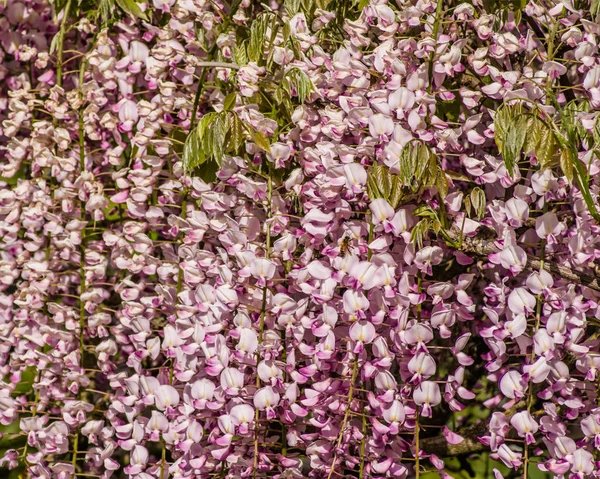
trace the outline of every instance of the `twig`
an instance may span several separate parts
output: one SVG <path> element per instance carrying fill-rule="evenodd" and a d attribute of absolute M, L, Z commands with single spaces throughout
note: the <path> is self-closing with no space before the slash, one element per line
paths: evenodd
<path fill-rule="evenodd" d="M 552 261 L 541 261 L 540 259 L 528 254 L 525 268 L 529 271 L 538 271 L 542 269 L 561 278 L 588 288 L 600 292 L 600 282 L 598 276 L 578 270 L 570 268 Z M 489 239 L 476 236 L 463 238 L 462 247 L 456 248 L 468 253 L 483 257 L 487 257 L 488 255 L 500 252 L 500 249 Z M 449 238 L 458 244 L 460 237 L 459 231 L 451 230 L 446 232 Z"/>
<path fill-rule="evenodd" d="M 234 63 L 221 62 L 213 61 L 206 61 L 202 62 L 197 62 L 196 65 L 198 67 L 209 67 L 224 68 L 238 70 L 240 69 L 240 66 Z"/>
<path fill-rule="evenodd" d="M 489 451 L 489 447 L 480 442 L 478 438 L 488 433 L 488 421 L 482 421 L 481 423 L 459 430 L 457 433 L 465 439 L 459 444 L 450 444 L 443 435 L 422 439 L 420 442 L 421 450 L 428 454 L 434 454 L 440 457 L 460 456 L 487 451 Z M 528 404 L 525 398 L 516 403 L 508 410 L 503 413 L 509 418 Z M 518 438 L 517 432 L 513 430 L 507 436 L 507 438 Z"/>

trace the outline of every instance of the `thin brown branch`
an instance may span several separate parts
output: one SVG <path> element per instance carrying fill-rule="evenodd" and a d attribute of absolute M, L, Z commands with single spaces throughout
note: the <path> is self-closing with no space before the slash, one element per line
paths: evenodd
<path fill-rule="evenodd" d="M 591 289 L 600 292 L 600 278 L 594 274 L 588 273 L 559 264 L 551 260 L 545 260 L 543 266 L 540 259 L 528 254 L 525 268 L 529 271 L 537 271 L 543 269 L 554 275 L 571 282 Z M 466 253 L 482 257 L 486 257 L 492 254 L 497 253 L 501 250 L 494 244 L 494 240 L 487 237 L 478 236 L 472 237 L 464 237 L 460 249 Z M 453 230 L 448 232 L 448 236 L 458 244 L 461 236 L 458 231 Z"/>
<path fill-rule="evenodd" d="M 195 66 L 200 67 L 209 67 L 222 68 L 238 70 L 240 69 L 240 66 L 234 63 L 225 62 L 209 61 L 199 61 L 201 62 L 196 62 Z"/>

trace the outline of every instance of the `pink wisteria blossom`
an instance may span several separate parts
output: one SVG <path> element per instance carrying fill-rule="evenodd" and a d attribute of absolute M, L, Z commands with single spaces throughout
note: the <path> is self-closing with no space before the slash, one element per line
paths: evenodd
<path fill-rule="evenodd" d="M 600 375 L 599 160 L 600 62 L 597 2 L 483 2 L 383 0 L 345 2 L 152 0 L 94 2 L 13 0 L 0 2 L 0 431 L 3 446 L 0 477 L 181 479 L 210 478 L 414 478 L 432 471 L 445 479 L 455 476 L 455 455 L 488 477 L 533 477 L 533 468 L 558 478 L 585 479 L 600 476 L 600 413 L 597 382 Z"/>

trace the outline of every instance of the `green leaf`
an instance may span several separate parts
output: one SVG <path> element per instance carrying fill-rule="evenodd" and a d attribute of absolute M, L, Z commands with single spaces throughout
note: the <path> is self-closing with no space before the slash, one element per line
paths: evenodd
<path fill-rule="evenodd" d="M 574 170 L 573 165 L 574 161 L 572 157 L 572 153 L 570 149 L 561 149 L 560 160 L 560 167 L 567 180 L 569 184 L 572 184 L 574 177 Z"/>
<path fill-rule="evenodd" d="M 101 21 L 103 25 L 107 23 L 110 18 L 114 8 L 114 0 L 100 0 L 98 6 L 98 12 L 100 16 Z"/>
<path fill-rule="evenodd" d="M 513 177 L 515 168 L 523 148 L 527 132 L 527 118 L 523 115 L 519 115 L 511 120 L 506 131 L 501 151 L 506 165 L 507 170 L 510 176 Z"/>
<path fill-rule="evenodd" d="M 535 147 L 535 155 L 539 164 L 544 168 L 551 166 L 558 150 L 558 144 L 553 131 L 544 124 L 540 131 L 539 140 Z"/>
<path fill-rule="evenodd" d="M 434 153 L 423 143 L 414 141 L 404 146 L 400 155 L 399 176 L 401 182 L 403 186 L 410 187 L 413 192 L 417 191 L 422 186 L 428 187 L 435 186 L 438 173 L 437 159 Z"/>
<path fill-rule="evenodd" d="M 496 112 L 494 116 L 494 138 L 499 150 L 502 151 L 503 149 L 505 135 L 508 128 L 516 114 L 515 107 L 507 105 L 502 105 Z"/>
<path fill-rule="evenodd" d="M 252 23 L 250 29 L 250 41 L 248 47 L 248 57 L 250 61 L 256 62 L 260 65 L 264 63 L 264 52 L 265 40 L 269 27 L 273 27 L 276 16 L 270 12 L 261 12 Z"/>
<path fill-rule="evenodd" d="M 291 28 L 289 24 L 289 22 L 285 22 L 282 29 L 282 32 L 284 43 L 287 43 L 291 36 Z"/>
<path fill-rule="evenodd" d="M 226 137 L 229 129 L 229 122 L 226 114 L 219 114 L 215 119 L 212 125 L 207 131 L 207 145 L 210 156 L 216 160 L 219 166 L 221 165 L 225 152 Z"/>
<path fill-rule="evenodd" d="M 485 215 L 486 205 L 486 199 L 484 191 L 480 187 L 475 187 L 470 194 L 470 202 L 472 205 L 478 218 L 480 219 Z"/>
<path fill-rule="evenodd" d="M 577 157 L 576 152 L 571 157 L 576 174 L 575 176 L 577 180 L 578 186 L 591 215 L 598 222 L 600 222 L 600 215 L 598 212 L 592 196 L 590 192 L 587 178 L 588 176 L 584 165 Z"/>
<path fill-rule="evenodd" d="M 236 152 L 242 145 L 244 141 L 244 127 L 242 122 L 236 114 L 232 113 L 229 116 L 229 128 L 227 146 L 228 152 Z"/>
<path fill-rule="evenodd" d="M 206 162 L 199 166 L 195 172 L 195 174 L 207 183 L 213 182 L 216 178 L 216 174 L 219 170 L 219 166 L 216 161 L 211 160 Z"/>
<path fill-rule="evenodd" d="M 258 147 L 267 152 L 270 152 L 270 144 L 265 134 L 261 132 L 255 130 L 249 127 L 248 131 L 253 141 Z"/>
<path fill-rule="evenodd" d="M 116 2 L 122 10 L 131 15 L 146 21 L 150 20 L 149 19 L 146 13 L 142 11 L 138 4 L 137 4 L 135 0 L 116 0 Z"/>
<path fill-rule="evenodd" d="M 471 182 L 473 181 L 467 176 L 461 173 L 449 170 L 447 170 L 446 172 L 445 170 L 445 175 L 452 180 L 458 181 Z"/>
<path fill-rule="evenodd" d="M 386 168 L 380 166 L 377 170 L 378 173 L 376 177 L 383 199 L 389 200 L 392 189 L 392 176 Z"/>
<path fill-rule="evenodd" d="M 415 153 L 416 157 L 414 161 L 414 177 L 417 182 L 420 182 L 423 178 L 426 171 L 431 167 L 430 163 L 431 155 L 430 150 L 426 146 L 422 144 L 418 144 L 415 148 Z"/>
<path fill-rule="evenodd" d="M 195 130 L 189 134 L 184 146 L 183 163 L 185 172 L 190 171 L 210 159 L 214 160 L 219 168 L 226 153 L 230 151 L 237 144 L 242 141 L 239 132 L 234 132 L 235 137 L 233 144 L 231 141 L 230 129 L 234 124 L 232 119 L 230 118 L 231 112 L 224 111 L 220 113 L 211 112 L 204 115 L 200 120 Z M 234 126 L 239 129 L 238 125 Z"/>
<path fill-rule="evenodd" d="M 233 48 L 233 54 L 235 62 L 240 66 L 244 66 L 248 64 L 248 60 L 247 47 L 248 42 L 245 40 L 235 44 Z"/>
<path fill-rule="evenodd" d="M 239 7 L 242 2 L 242 0 L 233 0 L 231 4 L 229 17 L 231 20 L 236 13 Z"/>
<path fill-rule="evenodd" d="M 58 15 L 64 9 L 67 4 L 67 0 L 54 0 L 54 2 L 53 2 L 56 15 Z"/>
<path fill-rule="evenodd" d="M 49 54 L 53 55 L 52 54 L 58 49 L 58 45 L 61 36 L 60 33 L 56 33 L 53 37 L 49 48 Z"/>
<path fill-rule="evenodd" d="M 466 196 L 464 199 L 465 206 L 465 210 L 467 214 L 468 217 L 471 217 L 472 207 L 470 196 Z"/>
<path fill-rule="evenodd" d="M 435 179 L 435 185 L 438 191 L 439 196 L 443 200 L 448 195 L 449 185 L 448 180 L 444 171 L 437 165 L 437 173 Z"/>
<path fill-rule="evenodd" d="M 312 82 L 306 73 L 296 67 L 293 67 L 286 72 L 283 77 L 280 84 L 275 93 L 275 98 L 278 103 L 282 103 L 283 99 L 282 93 L 286 92 L 290 97 L 295 96 L 299 99 L 300 103 L 304 103 L 308 98 L 314 89 Z"/>
<path fill-rule="evenodd" d="M 410 241 L 416 244 L 418 249 L 423 249 L 423 241 L 424 237 L 430 228 L 430 219 L 424 218 L 417 223 L 413 228 L 411 232 L 411 236 Z"/>
<path fill-rule="evenodd" d="M 206 161 L 206 157 L 201 150 L 200 140 L 197 133 L 197 130 L 193 130 L 188 136 L 185 142 L 183 150 L 183 163 L 184 171 L 188 172 Z"/>
<path fill-rule="evenodd" d="M 414 145 L 413 143 L 407 143 L 403 148 L 400 155 L 399 166 L 399 175 L 402 182 L 403 186 L 410 186 L 414 177 L 414 173 L 416 165 L 416 157 Z"/>
<path fill-rule="evenodd" d="M 596 21 L 597 19 L 597 18 L 600 13 L 600 0 L 592 0 L 590 8 L 590 12 L 592 16 Z"/>
<path fill-rule="evenodd" d="M 224 111 L 230 111 L 235 107 L 237 99 L 237 93 L 233 92 L 226 97 L 224 101 L 223 107 Z"/>
<path fill-rule="evenodd" d="M 419 217 L 433 218 L 437 218 L 437 214 L 436 213 L 429 205 L 425 204 L 419 206 L 413 211 L 413 215 Z"/>
<path fill-rule="evenodd" d="M 379 189 L 377 181 L 371 171 L 368 175 L 367 182 L 367 194 L 371 200 L 378 199 L 383 197 Z"/>
<path fill-rule="evenodd" d="M 393 208 L 397 209 L 404 194 L 402 190 L 402 184 L 398 175 L 393 175 L 392 184 L 392 189 L 388 201 Z"/>
<path fill-rule="evenodd" d="M 290 18 L 294 16 L 299 12 L 300 8 L 300 0 L 285 0 L 283 5 L 286 13 Z"/>
<path fill-rule="evenodd" d="M 545 126 L 544 123 L 535 116 L 532 115 L 527 117 L 527 133 L 523 148 L 523 154 L 535 153 L 536 148 L 539 143 L 542 130 Z"/>

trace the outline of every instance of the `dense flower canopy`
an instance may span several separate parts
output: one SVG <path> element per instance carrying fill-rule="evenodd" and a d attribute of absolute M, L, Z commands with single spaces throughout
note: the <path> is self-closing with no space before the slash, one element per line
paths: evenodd
<path fill-rule="evenodd" d="M 535 469 L 560 478 L 600 477 L 600 343 L 599 144 L 600 80 L 600 2 L 593 0 L 472 1 L 444 0 L 293 0 L 279 1 L 133 0 L 0 0 L 0 400 L 4 477 L 13 469 L 33 478 L 248 478 L 423 477 L 430 470 L 447 479 L 477 456 L 493 460 L 488 477 L 527 477 Z"/>

